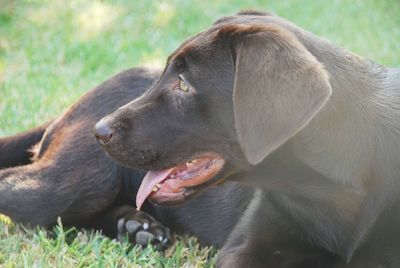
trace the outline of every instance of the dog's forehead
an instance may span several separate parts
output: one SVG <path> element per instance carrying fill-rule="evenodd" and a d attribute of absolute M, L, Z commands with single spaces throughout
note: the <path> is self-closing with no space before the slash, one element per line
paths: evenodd
<path fill-rule="evenodd" d="M 185 41 L 169 56 L 167 61 L 167 65 L 172 62 L 176 60 L 185 58 L 187 55 L 192 54 L 198 52 L 204 55 L 206 51 L 210 51 L 209 48 L 215 49 L 214 43 L 217 39 L 218 33 L 221 29 L 228 26 L 232 25 L 259 24 L 278 25 L 281 27 L 291 30 L 295 28 L 291 23 L 280 17 L 266 13 L 248 11 L 248 12 L 241 13 L 231 16 L 222 17 L 213 23 L 211 27 L 189 38 Z"/>
<path fill-rule="evenodd" d="M 187 55 L 188 53 L 196 51 L 203 51 L 207 48 L 214 43 L 216 35 L 221 28 L 228 24 L 227 20 L 226 23 L 216 24 L 211 25 L 208 29 L 204 30 L 193 36 L 187 39 L 170 55 L 168 59 L 168 63 L 174 60 Z M 228 18 L 227 16 L 223 18 Z"/>
<path fill-rule="evenodd" d="M 215 35 L 219 27 L 212 27 L 202 32 L 201 32 L 194 36 L 184 41 L 169 57 L 167 62 L 169 63 L 175 60 L 183 58 L 187 56 L 188 54 L 193 53 L 197 51 L 203 51 L 212 44 L 213 40 L 213 38 Z"/>

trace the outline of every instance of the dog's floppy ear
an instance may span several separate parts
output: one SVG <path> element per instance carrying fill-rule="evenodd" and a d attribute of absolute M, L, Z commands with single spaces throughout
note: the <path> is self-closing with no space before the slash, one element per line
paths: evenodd
<path fill-rule="evenodd" d="M 233 96 L 235 127 L 240 145 L 249 163 L 255 165 L 262 161 L 266 156 L 276 149 L 302 129 L 326 103 L 331 93 L 328 76 L 323 67 L 315 58 L 297 39 L 292 33 L 274 25 L 244 24 L 226 25 L 219 33 L 228 36 L 230 47 L 235 64 L 235 76 Z"/>

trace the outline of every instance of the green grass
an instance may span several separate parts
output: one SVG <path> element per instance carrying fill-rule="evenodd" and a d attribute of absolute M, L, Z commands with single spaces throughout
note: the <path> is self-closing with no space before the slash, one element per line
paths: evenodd
<path fill-rule="evenodd" d="M 400 66 L 400 3 L 396 0 L 335 0 L 327 1 L 305 0 L 259 1 L 255 0 L 241 1 L 225 1 L 217 0 L 195 1 L 176 0 L 166 1 L 139 1 L 127 0 L 105 1 L 63 1 L 59 0 L 45 1 L 24 1 L 0 0 L 0 136 L 13 134 L 34 126 L 54 117 L 76 100 L 87 90 L 123 69 L 143 64 L 162 65 L 168 55 L 187 37 L 207 27 L 219 16 L 231 14 L 243 8 L 257 8 L 271 11 L 292 21 L 306 29 L 328 39 L 360 55 L 390 66 Z M 215 256 L 206 249 L 200 249 L 193 239 L 182 238 L 163 256 L 150 248 L 143 250 L 137 248 L 129 249 L 128 244 L 119 244 L 95 233 L 63 230 L 60 225 L 52 232 L 48 233 L 41 229 L 28 230 L 4 220 L 0 222 L 0 267 L 66 267 L 89 266 L 98 267 L 145 266 L 188 267 L 212 265 Z"/>
<path fill-rule="evenodd" d="M 204 247 L 201 248 L 194 238 L 180 238 L 164 253 L 159 253 L 150 246 L 144 249 L 137 247 L 133 247 L 126 241 L 122 243 L 104 237 L 98 233 L 73 229 L 64 230 L 60 222 L 51 233 L 40 228 L 33 229 L 29 229 L 10 223 L 4 223 L 0 225 L 0 267 L 121 267 L 211 267 L 215 261 L 215 249 Z"/>

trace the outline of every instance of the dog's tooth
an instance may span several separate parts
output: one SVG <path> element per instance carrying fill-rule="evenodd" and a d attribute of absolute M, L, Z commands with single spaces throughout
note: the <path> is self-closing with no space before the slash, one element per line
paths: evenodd
<path fill-rule="evenodd" d="M 153 192 L 157 192 L 159 189 L 159 187 L 157 185 L 153 187 L 155 188 L 152 189 Z"/>

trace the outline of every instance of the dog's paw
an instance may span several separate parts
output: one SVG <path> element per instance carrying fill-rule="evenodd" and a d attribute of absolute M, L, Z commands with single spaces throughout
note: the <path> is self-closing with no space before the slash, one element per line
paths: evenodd
<path fill-rule="evenodd" d="M 172 240 L 169 229 L 157 221 L 152 217 L 144 212 L 138 211 L 140 212 L 132 211 L 118 220 L 117 226 L 118 230 L 117 238 L 121 241 L 127 238 L 133 245 L 137 245 L 146 246 L 150 244 L 154 246 L 157 250 L 164 250 L 170 245 Z"/>

